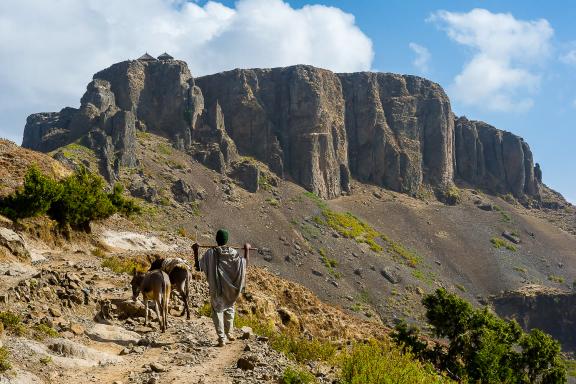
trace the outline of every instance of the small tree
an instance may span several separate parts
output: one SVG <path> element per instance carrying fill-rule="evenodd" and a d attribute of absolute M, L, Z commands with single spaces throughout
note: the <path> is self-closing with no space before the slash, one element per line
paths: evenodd
<path fill-rule="evenodd" d="M 89 229 L 89 223 L 93 220 L 105 218 L 115 213 L 116 209 L 105 192 L 104 188 L 105 184 L 103 179 L 99 176 L 91 173 L 83 166 L 72 175 L 61 181 L 63 190 L 60 198 L 53 203 L 48 214 L 62 225 L 69 225 L 73 228 L 78 229 Z"/>
<path fill-rule="evenodd" d="M 52 178 L 43 174 L 36 166 L 32 166 L 26 173 L 23 187 L 19 189 L 13 194 L 0 201 L 0 213 L 14 220 L 21 219 L 21 218 L 38 216 L 46 213 L 49 209 L 54 201 L 60 198 L 62 191 L 62 187 Z"/>

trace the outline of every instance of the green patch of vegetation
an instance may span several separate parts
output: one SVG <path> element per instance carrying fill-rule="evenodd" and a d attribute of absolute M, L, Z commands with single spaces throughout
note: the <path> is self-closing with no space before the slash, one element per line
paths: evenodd
<path fill-rule="evenodd" d="M 320 235 L 320 230 L 312 225 L 304 222 L 300 224 L 300 228 L 302 236 L 307 240 L 310 241 L 310 240 L 318 238 Z"/>
<path fill-rule="evenodd" d="M 339 278 L 343 275 L 335 269 L 338 265 L 338 261 L 335 259 L 328 257 L 327 252 L 325 248 L 321 248 L 317 250 L 319 254 L 320 254 L 323 265 L 327 268 L 329 275 L 330 275 L 335 278 Z"/>
<path fill-rule="evenodd" d="M 390 383 L 401 384 L 430 384 L 451 383 L 449 379 L 438 374 L 430 364 L 425 364 L 415 360 L 410 353 L 403 353 L 396 347 L 385 341 L 371 341 L 369 344 L 358 343 L 353 346 L 350 352 L 343 356 L 341 364 L 342 371 L 341 376 L 342 384 L 386 384 Z"/>
<path fill-rule="evenodd" d="M 266 202 L 273 207 L 277 207 L 281 204 L 280 203 L 277 199 L 273 198 L 266 198 Z"/>
<path fill-rule="evenodd" d="M 134 270 L 142 272 L 146 272 L 148 269 L 148 264 L 142 259 L 127 257 L 109 256 L 111 257 L 104 257 L 101 263 L 101 266 L 109 269 L 114 272 L 118 274 L 131 274 Z"/>
<path fill-rule="evenodd" d="M 268 175 L 261 173 L 258 179 L 258 184 L 259 188 L 265 191 L 267 191 L 269 192 L 273 190 L 273 187 L 268 176 Z"/>
<path fill-rule="evenodd" d="M 177 234 L 182 237 L 187 237 L 187 233 L 185 229 L 183 227 L 179 227 L 177 230 Z"/>
<path fill-rule="evenodd" d="M 513 195 L 510 193 L 506 193 L 508 194 L 502 195 L 499 197 L 510 204 L 514 205 L 518 203 L 517 202 Z"/>
<path fill-rule="evenodd" d="M 149 133 L 144 131 L 138 130 L 136 130 L 136 137 L 139 139 L 149 139 L 153 136 Z"/>
<path fill-rule="evenodd" d="M 287 367 L 284 372 L 280 380 L 280 384 L 309 384 L 316 383 L 317 381 L 314 375 L 307 371 L 299 368 Z"/>
<path fill-rule="evenodd" d="M 168 197 L 162 195 L 158 201 L 159 204 L 163 206 L 168 206 L 170 205 L 170 201 Z"/>
<path fill-rule="evenodd" d="M 412 271 L 412 276 L 428 285 L 432 285 L 434 281 L 435 277 L 434 273 L 430 271 L 425 271 L 420 269 L 414 268 Z"/>
<path fill-rule="evenodd" d="M 465 287 L 463 285 L 459 284 L 455 284 L 455 287 L 462 292 L 466 292 L 467 291 Z"/>
<path fill-rule="evenodd" d="M 508 250 L 513 252 L 517 251 L 517 250 L 516 246 L 509 242 L 501 238 L 497 237 L 493 237 L 490 241 L 492 243 L 493 247 L 497 249 L 504 248 Z"/>
<path fill-rule="evenodd" d="M 576 377 L 576 360 L 565 360 L 565 362 L 564 362 L 567 369 L 567 375 L 570 377 Z"/>
<path fill-rule="evenodd" d="M 91 221 L 108 217 L 117 212 L 127 215 L 139 212 L 139 208 L 132 199 L 127 199 L 122 196 L 123 188 L 119 184 L 115 185 L 112 192 L 108 194 L 104 191 L 105 183 L 101 177 L 88 171 L 85 167 L 81 167 L 74 174 L 59 181 L 41 173 L 36 167 L 31 167 L 26 174 L 23 187 L 0 201 L 0 213 L 14 220 L 47 214 L 64 227 L 69 226 L 76 229 L 87 229 Z"/>
<path fill-rule="evenodd" d="M 559 284 L 563 284 L 565 281 L 564 277 L 556 275 L 549 275 L 548 278 L 548 280 Z"/>
<path fill-rule="evenodd" d="M 400 258 L 406 262 L 408 266 L 414 268 L 418 266 L 422 262 L 422 258 L 416 253 L 408 249 L 401 244 L 392 240 L 384 234 L 381 234 L 381 238 L 388 246 L 387 251 Z"/>
<path fill-rule="evenodd" d="M 315 339 L 310 340 L 304 337 L 298 329 L 286 328 L 279 330 L 271 323 L 267 323 L 252 315 L 243 316 L 238 314 L 235 318 L 235 327 L 250 326 L 256 334 L 263 336 L 268 337 L 270 346 L 277 351 L 284 353 L 289 358 L 301 363 L 308 361 L 332 361 L 337 351 L 337 347 L 332 343 Z"/>
<path fill-rule="evenodd" d="M 518 266 L 514 266 L 513 269 L 514 271 L 525 274 L 526 272 L 527 274 L 527 268 Z"/>
<path fill-rule="evenodd" d="M 9 350 L 5 347 L 0 347 L 0 373 L 6 372 L 12 368 L 11 364 L 9 360 L 10 354 Z"/>
<path fill-rule="evenodd" d="M 375 252 L 381 252 L 385 248 L 375 240 L 379 240 L 384 242 L 386 246 L 386 250 L 394 256 L 399 258 L 405 262 L 411 267 L 415 267 L 422 262 L 422 258 L 399 243 L 394 241 L 384 234 L 378 232 L 368 224 L 359 219 L 350 213 L 344 213 L 336 212 L 328 208 L 326 203 L 316 195 L 308 191 L 304 195 L 316 203 L 321 210 L 321 216 L 317 216 L 313 219 L 317 224 L 329 227 L 333 229 L 344 237 L 353 239 L 359 243 L 365 243 Z"/>
<path fill-rule="evenodd" d="M 49 356 L 44 356 L 42 357 L 41 357 L 39 361 L 43 364 L 46 365 L 50 364 L 52 362 L 52 358 Z"/>
<path fill-rule="evenodd" d="M 566 383 L 566 368 L 560 357 L 560 344 L 547 334 L 537 329 L 525 334 L 515 320 L 504 320 L 492 313 L 487 308 L 475 309 L 467 302 L 443 289 L 439 289 L 433 294 L 427 295 L 423 300 L 427 319 L 436 337 L 448 339 L 449 343 L 448 347 L 442 347 L 438 344 L 432 348 L 422 343 L 415 328 L 408 329 L 404 326 L 399 326 L 392 338 L 407 351 L 412 351 L 420 360 L 433 362 L 440 368 L 459 378 L 464 382 L 475 383 Z"/>
<path fill-rule="evenodd" d="M 0 323 L 2 323 L 3 328 L 9 332 L 17 336 L 24 336 L 27 332 L 26 328 L 18 315 L 14 313 L 9 311 L 0 312 Z"/>
<path fill-rule="evenodd" d="M 212 309 L 211 304 L 207 301 L 203 303 L 203 305 L 199 308 L 198 309 L 198 315 L 201 316 L 207 317 L 211 317 Z"/>
<path fill-rule="evenodd" d="M 442 193 L 442 199 L 446 204 L 451 205 L 456 205 L 460 203 L 462 199 L 461 192 L 461 190 L 457 187 L 453 185 L 445 189 Z"/>
<path fill-rule="evenodd" d="M 41 324 L 36 324 L 32 329 L 34 338 L 38 340 L 43 340 L 47 338 L 51 338 L 58 337 L 59 333 L 53 328 L 45 324 L 39 323 Z"/>
<path fill-rule="evenodd" d="M 157 146 L 157 152 L 163 155 L 168 155 L 166 156 L 172 155 L 173 151 L 173 147 L 171 145 L 164 143 L 159 143 Z"/>
<path fill-rule="evenodd" d="M 501 216 L 501 221 L 505 223 L 511 223 L 512 221 L 512 219 L 509 213 L 505 211 L 500 207 L 496 205 L 494 205 L 494 207 L 495 211 L 499 212 Z"/>

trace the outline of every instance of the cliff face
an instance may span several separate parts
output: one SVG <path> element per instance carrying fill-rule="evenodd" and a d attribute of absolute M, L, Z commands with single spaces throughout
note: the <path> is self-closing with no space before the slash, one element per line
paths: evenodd
<path fill-rule="evenodd" d="M 233 173 L 240 154 L 254 157 L 268 164 L 274 173 L 290 179 L 325 198 L 332 198 L 349 191 L 350 178 L 414 195 L 424 186 L 443 191 L 456 179 L 498 193 L 511 193 L 518 197 L 539 197 L 540 169 L 535 170 L 529 146 L 520 138 L 485 124 L 453 116 L 448 98 L 440 86 L 423 78 L 383 73 L 336 74 L 330 71 L 302 65 L 284 68 L 235 70 L 193 79 L 185 63 L 177 60 L 155 61 L 136 60 L 118 63 L 96 74 L 81 101 L 80 109 L 65 108 L 59 113 L 31 114 L 26 124 L 23 146 L 42 151 L 50 151 L 77 140 L 83 140 L 101 155 L 103 174 L 112 180 L 121 166 L 135 166 L 134 146 L 137 130 L 148 131 L 168 137 L 177 148 L 186 150 L 199 161 L 221 172 Z"/>
<path fill-rule="evenodd" d="M 522 138 L 505 131 L 501 131 L 483 122 L 470 121 L 465 118 L 458 118 L 455 124 L 455 132 L 456 176 L 472 185 L 487 189 L 492 192 L 499 193 L 511 193 L 517 197 L 539 195 L 539 186 L 542 178 L 537 179 L 535 175 L 539 169 L 534 167 L 532 154 L 528 145 Z"/>
<path fill-rule="evenodd" d="M 453 119 L 448 98 L 439 85 L 418 77 L 379 73 L 339 74 L 341 80 L 346 101 L 346 112 L 345 116 L 349 145 L 350 166 L 352 175 L 360 181 L 372 183 L 398 191 L 415 194 L 423 183 L 440 187 L 448 185 L 453 179 L 453 159 L 452 152 L 453 130 Z"/>
<path fill-rule="evenodd" d="M 306 66 L 297 66 L 267 70 L 237 70 L 199 78 L 197 82 L 204 95 L 207 106 L 219 103 L 226 118 L 226 129 L 241 153 L 253 156 L 269 164 L 272 170 L 279 175 L 288 177 L 308 189 L 324 197 L 332 198 L 349 189 L 349 176 L 346 131 L 344 119 L 345 108 L 341 85 L 337 76 L 329 71 Z"/>

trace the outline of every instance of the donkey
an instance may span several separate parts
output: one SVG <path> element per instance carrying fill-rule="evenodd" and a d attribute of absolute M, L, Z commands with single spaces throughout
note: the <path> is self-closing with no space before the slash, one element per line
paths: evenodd
<path fill-rule="evenodd" d="M 165 258 L 167 259 L 157 258 L 151 262 L 150 271 L 155 270 L 161 270 L 168 274 L 173 291 L 177 291 L 179 292 L 184 303 L 184 308 L 180 316 L 183 316 L 186 312 L 186 319 L 190 321 L 189 298 L 190 297 L 189 290 L 189 285 L 190 273 L 189 268 L 184 259 L 178 258 Z"/>
<path fill-rule="evenodd" d="M 166 331 L 168 325 L 167 316 L 171 287 L 169 277 L 165 272 L 158 270 L 152 271 L 145 273 L 134 270 L 133 276 L 131 283 L 133 295 L 133 301 L 136 301 L 140 293 L 142 293 L 145 305 L 145 325 L 148 325 L 148 300 L 153 300 L 155 303 L 155 309 L 162 333 Z"/>

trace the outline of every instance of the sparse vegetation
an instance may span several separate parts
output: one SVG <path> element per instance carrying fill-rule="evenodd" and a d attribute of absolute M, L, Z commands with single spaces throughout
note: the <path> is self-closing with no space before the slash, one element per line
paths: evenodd
<path fill-rule="evenodd" d="M 501 221 L 505 223 L 511 223 L 512 221 L 510 214 L 505 211 L 500 207 L 496 205 L 494 205 L 494 210 L 500 213 L 501 217 Z"/>
<path fill-rule="evenodd" d="M 514 266 L 513 269 L 514 270 L 520 273 L 524 273 L 523 274 L 527 273 L 527 268 L 518 266 Z"/>
<path fill-rule="evenodd" d="M 10 355 L 9 350 L 5 347 L 0 347 L 0 373 L 6 372 L 7 371 L 12 368 L 11 364 L 9 360 Z"/>
<path fill-rule="evenodd" d="M 8 311 L 0 312 L 0 323 L 2 323 L 4 329 L 13 334 L 17 336 L 22 336 L 27 333 L 26 327 L 22 323 L 20 317 L 15 313 Z"/>
<path fill-rule="evenodd" d="M 324 265 L 328 270 L 328 273 L 335 278 L 339 278 L 343 275 L 335 269 L 338 265 L 338 261 L 335 259 L 328 257 L 327 252 L 325 248 L 320 248 L 318 251 L 321 257 L 321 260 Z"/>
<path fill-rule="evenodd" d="M 44 356 L 40 358 L 40 362 L 45 365 L 47 365 L 51 363 L 52 362 L 52 358 L 49 356 Z"/>
<path fill-rule="evenodd" d="M 204 302 L 202 306 L 197 310 L 199 316 L 210 317 L 211 317 L 212 308 L 210 303 L 208 302 Z"/>
<path fill-rule="evenodd" d="M 173 151 L 173 149 L 171 145 L 164 143 L 159 143 L 157 146 L 157 152 L 161 154 L 169 156 L 170 155 L 172 155 Z"/>
<path fill-rule="evenodd" d="M 102 267 L 105 267 L 118 274 L 123 274 L 121 273 L 130 274 L 135 270 L 143 272 L 147 271 L 149 265 L 142 259 L 127 257 L 109 256 L 111 257 L 104 257 L 101 263 Z"/>
<path fill-rule="evenodd" d="M 386 246 L 386 251 L 399 258 L 410 266 L 415 267 L 422 262 L 422 258 L 414 252 L 409 250 L 401 244 L 391 239 L 384 234 L 378 232 L 368 224 L 359 219 L 350 213 L 344 213 L 336 212 L 328 208 L 327 204 L 316 195 L 310 192 L 306 192 L 305 196 L 314 201 L 321 210 L 322 216 L 315 216 L 313 220 L 318 224 L 331 228 L 344 237 L 353 239 L 359 243 L 364 243 L 368 245 L 373 252 L 380 252 L 384 250 L 384 246 L 375 241 L 380 240 L 384 242 Z"/>
<path fill-rule="evenodd" d="M 508 250 L 513 252 L 517 251 L 517 250 L 516 246 L 505 240 L 501 238 L 497 237 L 493 237 L 490 241 L 492 243 L 493 247 L 497 249 L 504 248 Z"/>
<path fill-rule="evenodd" d="M 309 384 L 317 382 L 316 378 L 309 372 L 302 369 L 295 368 L 291 367 L 286 368 L 280 381 L 281 384 Z"/>
<path fill-rule="evenodd" d="M 358 343 L 353 346 L 350 352 L 343 356 L 341 364 L 342 372 L 342 384 L 422 384 L 449 383 L 452 381 L 436 373 L 431 365 L 418 362 L 411 353 L 403 353 L 389 342 L 383 341 L 372 341 L 366 344 Z"/>
<path fill-rule="evenodd" d="M 559 284 L 563 284 L 565 281 L 564 277 L 556 275 L 549 275 L 548 278 L 548 280 Z"/>
<path fill-rule="evenodd" d="M 74 174 L 59 181 L 41 173 L 36 167 L 31 167 L 25 177 L 24 186 L 13 194 L 0 201 L 0 213 L 5 215 L 15 220 L 22 218 L 42 215 L 46 213 L 64 227 L 69 226 L 76 229 L 88 229 L 91 221 L 108 217 L 117 212 L 127 215 L 138 212 L 140 210 L 133 200 L 127 199 L 122 196 L 123 188 L 118 184 L 114 186 L 112 193 L 108 194 L 104 191 L 105 183 L 101 177 L 88 171 L 85 167 L 81 167 Z"/>
<path fill-rule="evenodd" d="M 258 179 L 258 184 L 259 188 L 265 191 L 267 191 L 269 192 L 273 190 L 273 187 L 267 174 L 261 173 Z"/>
<path fill-rule="evenodd" d="M 279 332 L 273 324 L 264 322 L 253 315 L 244 316 L 238 315 L 235 318 L 235 327 L 250 326 L 256 334 L 268 337 L 270 346 L 274 349 L 285 354 L 288 357 L 300 363 L 308 361 L 332 361 L 337 351 L 337 347 L 332 343 L 315 339 L 310 340 L 301 335 L 299 329 L 284 328 Z"/>
<path fill-rule="evenodd" d="M 461 190 L 457 187 L 453 185 L 451 185 L 442 192 L 441 200 L 445 203 L 449 205 L 456 205 L 460 203 L 462 199 L 461 192 Z"/>
<path fill-rule="evenodd" d="M 265 201 L 270 205 L 273 207 L 278 207 L 280 204 L 278 200 L 274 198 L 267 198 Z"/>
<path fill-rule="evenodd" d="M 53 328 L 45 324 L 41 323 L 40 324 L 36 324 L 32 329 L 34 338 L 38 340 L 43 340 L 47 338 L 51 338 L 58 337 L 59 333 Z"/>

